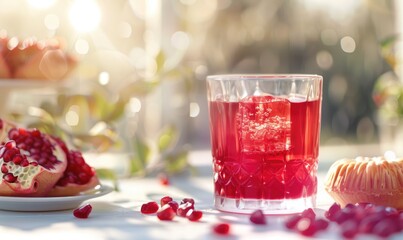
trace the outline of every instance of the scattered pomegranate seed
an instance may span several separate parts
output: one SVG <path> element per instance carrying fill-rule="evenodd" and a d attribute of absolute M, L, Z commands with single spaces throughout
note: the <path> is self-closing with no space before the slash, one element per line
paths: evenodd
<path fill-rule="evenodd" d="M 352 238 L 358 233 L 357 228 L 358 226 L 356 221 L 354 220 L 356 219 L 349 219 L 345 221 L 340 225 L 341 229 L 341 232 L 343 236 L 343 237 L 348 238 Z"/>
<path fill-rule="evenodd" d="M 154 201 L 146 203 L 141 206 L 141 213 L 146 214 L 152 214 L 157 212 L 159 208 L 158 203 Z"/>
<path fill-rule="evenodd" d="M 175 212 L 170 205 L 165 205 L 160 209 L 162 210 L 158 211 L 157 216 L 160 220 L 165 221 L 172 221 L 176 214 Z"/>
<path fill-rule="evenodd" d="M 180 205 L 187 203 L 191 203 L 193 206 L 195 203 L 195 202 L 193 198 L 183 198 L 180 203 Z"/>
<path fill-rule="evenodd" d="M 313 236 L 318 230 L 315 225 L 314 222 L 314 220 L 308 217 L 302 217 L 298 222 L 295 227 L 296 230 L 301 234 L 305 236 Z"/>
<path fill-rule="evenodd" d="M 194 221 L 199 221 L 202 217 L 203 216 L 203 212 L 201 212 L 203 211 L 195 210 L 192 209 L 187 212 L 186 217 L 191 221 L 196 222 Z"/>
<path fill-rule="evenodd" d="M 230 231 L 230 225 L 227 223 L 220 223 L 213 226 L 213 231 L 217 234 L 224 235 L 228 235 Z"/>
<path fill-rule="evenodd" d="M 304 217 L 312 219 L 315 219 L 316 215 L 313 209 L 311 208 L 309 208 L 307 209 L 302 212 L 301 211 L 301 216 Z"/>
<path fill-rule="evenodd" d="M 170 182 L 168 176 L 166 174 L 162 174 L 160 175 L 159 176 L 159 180 L 160 184 L 166 186 L 170 185 Z"/>
<path fill-rule="evenodd" d="M 319 231 L 325 230 L 329 227 L 329 222 L 326 220 L 322 218 L 316 219 L 316 215 L 313 209 L 312 208 L 308 208 L 299 214 L 293 216 L 289 218 L 285 221 L 285 226 L 287 229 L 291 229 L 296 231 L 300 233 L 301 235 L 309 237 L 314 235 Z"/>
<path fill-rule="evenodd" d="M 167 203 L 167 204 L 171 206 L 174 211 L 177 212 L 179 205 L 176 201 L 171 201 Z"/>
<path fill-rule="evenodd" d="M 88 218 L 92 210 L 92 206 L 89 204 L 85 204 L 87 205 L 84 205 L 78 208 L 73 211 L 73 215 L 77 218 L 83 218 L 81 219 Z"/>
<path fill-rule="evenodd" d="M 161 198 L 160 203 L 161 207 L 170 202 L 173 201 L 173 198 L 169 196 L 165 196 Z"/>
<path fill-rule="evenodd" d="M 332 204 L 330 208 L 325 212 L 325 217 L 328 219 L 332 221 L 335 219 L 335 216 L 341 209 L 340 205 L 336 203 Z"/>
<path fill-rule="evenodd" d="M 187 203 L 180 204 L 177 210 L 177 215 L 182 217 L 186 217 L 187 212 L 192 209 L 192 210 L 194 209 L 194 205 L 189 202 L 185 202 Z"/>
<path fill-rule="evenodd" d="M 286 220 L 285 223 L 286 228 L 290 229 L 294 229 L 299 221 L 302 217 L 299 215 L 295 215 L 291 217 Z"/>
<path fill-rule="evenodd" d="M 355 204 L 347 204 L 344 208 L 340 208 L 337 204 L 333 204 L 325 214 L 328 219 L 337 223 L 340 228 L 341 235 L 346 238 L 352 238 L 359 234 L 370 234 L 385 238 L 393 234 L 402 230 L 401 223 L 399 220 L 401 213 L 395 208 L 376 205 L 368 203 L 359 203 Z"/>
<path fill-rule="evenodd" d="M 249 218 L 252 223 L 261 225 L 265 225 L 266 223 L 266 219 L 264 215 L 262 210 L 257 210 L 253 212 L 250 216 L 250 218 Z"/>
<path fill-rule="evenodd" d="M 324 219 L 320 218 L 321 219 L 315 219 L 313 223 L 314 224 L 316 229 L 319 230 L 326 230 L 328 228 L 329 224 L 329 222 Z"/>

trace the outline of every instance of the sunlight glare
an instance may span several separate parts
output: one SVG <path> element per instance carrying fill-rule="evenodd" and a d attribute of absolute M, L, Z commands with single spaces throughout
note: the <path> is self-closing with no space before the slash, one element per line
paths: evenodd
<path fill-rule="evenodd" d="M 27 0 L 28 4 L 32 7 L 36 9 L 44 9 L 48 8 L 54 4 L 55 2 L 55 0 Z"/>
<path fill-rule="evenodd" d="M 98 4 L 93 0 L 76 0 L 71 7 L 69 13 L 69 18 L 71 23 L 76 30 L 80 32 L 90 32 L 94 30 L 98 27 L 101 19 L 101 12 Z"/>

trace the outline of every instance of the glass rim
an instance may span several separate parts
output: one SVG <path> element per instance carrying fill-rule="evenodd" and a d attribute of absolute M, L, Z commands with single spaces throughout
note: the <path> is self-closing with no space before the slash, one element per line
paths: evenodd
<path fill-rule="evenodd" d="M 241 80 L 245 80 L 249 79 L 254 80 L 276 80 L 285 79 L 294 80 L 301 79 L 308 80 L 306 79 L 319 80 L 323 80 L 323 76 L 316 74 L 219 74 L 215 75 L 211 75 L 207 76 L 206 80 L 214 80 L 218 81 L 225 80 L 230 81 Z"/>

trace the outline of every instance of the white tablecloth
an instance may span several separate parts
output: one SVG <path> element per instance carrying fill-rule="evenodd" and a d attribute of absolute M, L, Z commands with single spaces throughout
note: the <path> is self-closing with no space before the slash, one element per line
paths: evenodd
<path fill-rule="evenodd" d="M 0 211 L 0 233 L 1 239 L 28 239 L 32 240 L 55 239 L 59 240 L 94 239 L 100 240 L 123 239 L 222 239 L 302 239 L 301 235 L 285 229 L 283 225 L 284 216 L 267 216 L 268 224 L 263 226 L 250 224 L 248 215 L 241 215 L 218 212 L 213 208 L 211 171 L 210 163 L 211 159 L 209 151 L 201 151 L 191 153 L 191 160 L 200 170 L 200 175 L 193 177 L 178 176 L 170 179 L 170 186 L 162 186 L 156 178 L 131 179 L 122 179 L 119 184 L 121 192 L 114 192 L 99 198 L 88 200 L 93 206 L 93 211 L 88 219 L 78 219 L 73 216 L 72 210 L 48 212 L 22 212 Z M 161 221 L 154 215 L 144 215 L 140 213 L 140 207 L 143 203 L 153 200 L 159 201 L 161 197 L 167 195 L 171 196 L 178 201 L 185 197 L 193 197 L 196 201 L 196 208 L 203 211 L 203 217 L 200 222 L 191 222 L 184 218 L 177 217 L 171 222 Z M 322 215 L 324 210 L 332 203 L 332 199 L 324 192 L 322 185 L 325 172 L 319 172 L 318 206 L 317 213 Z M 231 235 L 224 237 L 218 236 L 212 232 L 212 226 L 219 222 L 227 222 L 231 224 Z M 318 239 L 341 239 L 337 226 L 332 224 L 328 230 L 314 236 Z M 392 239 L 403 239 L 403 233 L 392 236 Z M 362 236 L 357 239 L 368 239 L 368 236 Z"/>

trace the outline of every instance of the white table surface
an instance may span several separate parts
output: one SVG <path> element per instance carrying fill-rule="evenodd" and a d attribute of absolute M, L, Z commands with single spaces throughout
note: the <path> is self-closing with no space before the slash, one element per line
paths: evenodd
<path fill-rule="evenodd" d="M 87 200 L 94 207 L 89 219 L 78 219 L 73 216 L 72 210 L 48 212 L 22 212 L 0 211 L 0 233 L 1 239 L 28 239 L 32 240 L 55 239 L 59 240 L 94 239 L 100 240 L 123 239 L 246 239 L 304 239 L 301 235 L 285 229 L 283 225 L 284 216 L 267 216 L 268 224 L 263 226 L 250 224 L 248 215 L 230 214 L 216 211 L 213 206 L 213 190 L 210 163 L 211 159 L 209 151 L 198 151 L 191 154 L 190 158 L 192 163 L 200 169 L 200 175 L 193 177 L 171 177 L 169 186 L 162 186 L 156 178 L 132 179 L 120 179 L 120 192 L 114 192 L 99 198 Z M 159 201 L 160 197 L 168 195 L 179 201 L 185 197 L 192 197 L 196 200 L 195 208 L 203 211 L 203 217 L 200 222 L 191 222 L 184 218 L 175 217 L 174 221 L 161 221 L 154 215 L 144 215 L 140 213 L 140 208 L 143 203 L 153 200 Z M 324 191 L 322 186 L 325 172 L 319 172 L 318 203 L 317 212 L 320 216 L 333 201 Z M 227 222 L 231 224 L 231 235 L 223 237 L 212 233 L 212 226 L 219 222 Z M 318 239 L 341 239 L 336 225 L 332 223 L 327 231 L 314 236 Z M 403 233 L 393 235 L 390 239 L 403 239 Z M 368 239 L 368 236 L 360 236 L 356 239 Z"/>

